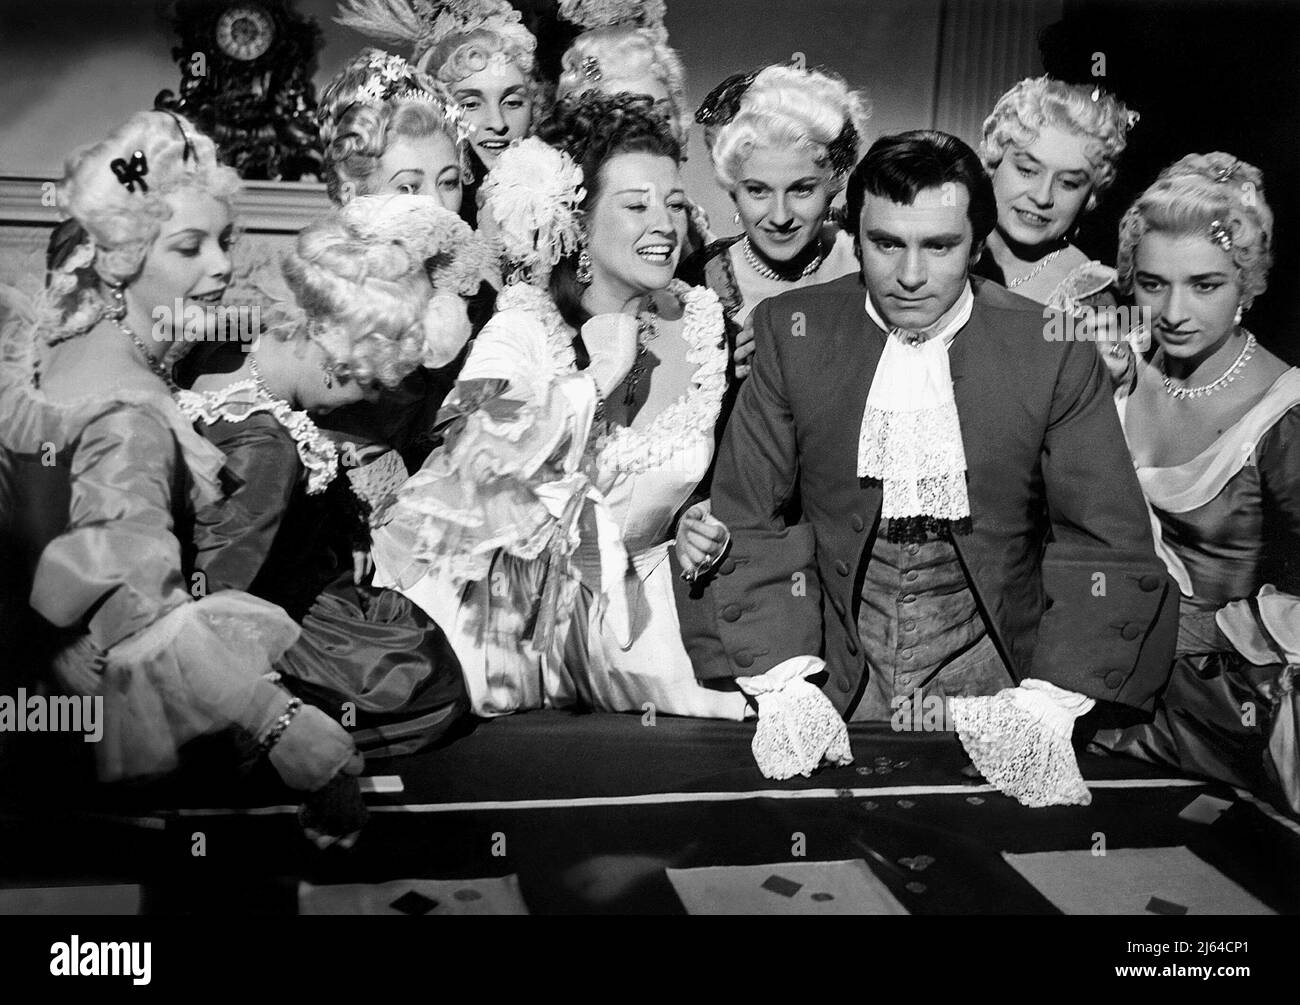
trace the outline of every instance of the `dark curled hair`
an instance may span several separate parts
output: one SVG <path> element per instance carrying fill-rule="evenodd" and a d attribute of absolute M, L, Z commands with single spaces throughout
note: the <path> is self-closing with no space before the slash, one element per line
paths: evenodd
<path fill-rule="evenodd" d="M 579 209 L 590 212 L 600 197 L 602 186 L 601 169 L 608 160 L 619 154 L 642 153 L 668 157 L 680 165 L 682 152 L 669 124 L 648 97 L 622 93 L 611 95 L 589 92 L 560 100 L 537 127 L 536 135 L 545 142 L 567 153 L 582 169 L 586 194 Z M 551 295 L 566 323 L 578 330 L 590 317 L 580 303 L 585 289 L 576 279 L 578 255 L 562 258 L 552 271 L 549 286 Z"/>
<path fill-rule="evenodd" d="M 972 251 L 976 253 L 996 225 L 997 207 L 991 181 L 980 159 L 969 146 L 954 136 L 935 130 L 914 130 L 877 139 L 851 174 L 846 185 L 846 211 L 845 230 L 852 235 L 860 257 L 860 220 L 867 192 L 903 205 L 911 205 L 920 191 L 954 183 L 963 185 L 969 194 L 968 216 L 972 229 Z"/>

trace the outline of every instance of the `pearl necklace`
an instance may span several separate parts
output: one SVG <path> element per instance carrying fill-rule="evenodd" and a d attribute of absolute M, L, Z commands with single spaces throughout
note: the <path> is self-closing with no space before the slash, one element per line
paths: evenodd
<path fill-rule="evenodd" d="M 283 400 L 273 393 L 265 381 L 259 367 L 255 354 L 250 353 L 249 358 L 249 367 L 256 387 L 264 396 L 272 401 L 281 401 Z"/>
<path fill-rule="evenodd" d="M 1173 383 L 1172 379 L 1164 372 L 1163 356 L 1160 367 L 1163 385 L 1167 394 L 1178 400 L 1207 396 L 1224 387 L 1235 379 L 1236 375 L 1249 361 L 1253 355 L 1256 345 L 1255 337 L 1248 332 L 1244 346 L 1236 359 L 1226 371 L 1216 380 L 1208 384 L 1197 387 L 1179 386 Z"/>
<path fill-rule="evenodd" d="M 1061 248 L 1045 256 L 1033 270 L 1024 276 L 1009 281 L 1005 284 L 1007 289 L 1013 289 L 1035 278 L 1053 261 L 1066 249 Z"/>
<path fill-rule="evenodd" d="M 155 360 L 144 343 L 129 326 L 125 324 L 124 320 L 114 314 L 109 315 L 120 331 L 127 335 L 140 353 L 148 366 L 167 386 L 173 392 L 179 390 L 173 379 L 169 368 L 160 361 Z"/>
<path fill-rule="evenodd" d="M 782 276 L 759 260 L 747 235 L 743 240 L 742 250 L 745 258 L 750 267 L 763 278 L 776 282 L 793 283 L 809 277 L 819 269 L 824 260 L 824 253 L 820 253 L 803 269 L 798 278 L 794 279 L 788 279 Z"/>

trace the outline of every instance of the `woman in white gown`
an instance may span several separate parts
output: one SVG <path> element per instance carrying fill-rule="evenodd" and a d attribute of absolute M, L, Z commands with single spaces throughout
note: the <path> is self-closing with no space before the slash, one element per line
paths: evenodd
<path fill-rule="evenodd" d="M 686 203 L 679 180 L 680 148 L 648 98 L 588 95 L 560 103 L 533 139 L 503 153 L 486 186 L 485 208 L 497 220 L 515 277 L 498 298 L 498 313 L 481 332 L 442 414 L 446 441 L 399 492 L 386 525 L 375 534 L 374 555 L 379 581 L 394 584 L 439 622 L 460 656 L 475 713 L 497 715 L 530 708 L 572 706 L 741 719 L 748 705 L 740 692 L 714 690 L 697 683 L 679 632 L 672 576 L 705 574 L 725 551 L 727 532 L 696 495 L 710 468 L 727 377 L 721 308 L 713 292 L 672 281 L 686 229 Z"/>

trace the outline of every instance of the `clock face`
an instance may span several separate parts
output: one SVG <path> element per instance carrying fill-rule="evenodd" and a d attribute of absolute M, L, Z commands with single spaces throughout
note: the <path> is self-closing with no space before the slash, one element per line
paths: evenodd
<path fill-rule="evenodd" d="M 238 4 L 229 8 L 219 16 L 216 26 L 216 41 L 221 50 L 230 57 L 243 61 L 255 60 L 267 52 L 275 38 L 275 26 L 271 16 L 264 8 L 255 4 Z"/>

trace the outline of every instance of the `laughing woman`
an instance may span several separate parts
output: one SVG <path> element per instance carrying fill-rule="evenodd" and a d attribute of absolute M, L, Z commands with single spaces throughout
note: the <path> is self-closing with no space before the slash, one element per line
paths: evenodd
<path fill-rule="evenodd" d="M 218 163 L 214 143 L 171 112 L 143 112 L 71 159 L 58 191 L 59 204 L 81 227 L 74 247 L 55 265 L 28 336 L 0 368 L 0 530 L 23 560 L 22 585 L 32 609 L 39 686 L 104 700 L 105 732 L 94 751 L 101 780 L 153 778 L 178 768 L 183 746 L 200 735 L 235 730 L 247 752 L 267 757 L 287 784 L 301 790 L 319 790 L 342 772 L 357 773 L 362 762 L 345 730 L 315 709 L 307 708 L 267 676 L 273 663 L 294 641 L 298 629 L 279 607 L 239 591 L 218 591 L 196 599 L 185 545 L 194 510 L 218 499 L 222 454 L 196 434 L 169 396 L 172 365 L 190 342 L 158 339 L 157 310 L 179 302 L 199 308 L 218 301 L 230 281 L 231 202 L 239 184 L 234 172 Z"/>
<path fill-rule="evenodd" d="M 709 468 L 726 381 L 721 311 L 713 293 L 672 280 L 687 224 L 679 171 L 680 147 L 648 98 L 592 95 L 560 103 L 536 136 L 504 155 L 487 182 L 485 208 L 499 225 L 517 280 L 502 290 L 499 312 L 479 336 L 444 413 L 448 440 L 401 490 L 389 524 L 375 535 L 376 574 L 398 585 L 444 627 L 458 652 L 475 712 L 490 716 L 547 705 L 659 712 L 739 719 L 746 712 L 743 696 L 699 686 L 680 637 L 674 595 L 674 568 L 701 575 L 722 556 L 727 530 L 699 504 L 679 516 Z"/>
<path fill-rule="evenodd" d="M 1300 814 L 1300 709 L 1294 675 L 1300 667 L 1300 372 L 1260 346 L 1240 320 L 1265 287 L 1271 259 L 1272 218 L 1259 170 L 1225 153 L 1187 156 L 1164 171 L 1122 219 L 1118 260 L 1120 285 L 1152 316 L 1155 353 L 1117 393 L 1122 422 L 1142 487 L 1153 510 L 1157 545 L 1182 593 L 1177 659 L 1153 721 L 1099 737 L 1108 748 L 1263 793 Z"/>
<path fill-rule="evenodd" d="M 732 198 L 743 233 L 714 242 L 682 266 L 681 275 L 686 281 L 708 286 L 720 297 L 728 322 L 729 338 L 733 341 L 757 305 L 767 298 L 799 287 L 826 282 L 858 270 L 851 237 L 830 222 L 831 204 L 858 159 L 867 118 L 866 103 L 841 80 L 823 72 L 779 65 L 728 79 L 709 95 L 695 117 L 706 126 L 706 137 L 717 180 Z"/>

